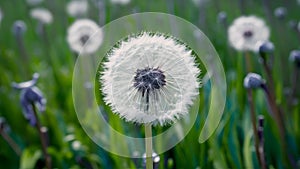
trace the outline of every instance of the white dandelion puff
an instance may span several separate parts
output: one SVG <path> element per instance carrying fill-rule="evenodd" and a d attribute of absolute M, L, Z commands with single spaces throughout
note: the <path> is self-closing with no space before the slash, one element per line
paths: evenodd
<path fill-rule="evenodd" d="M 68 28 L 67 39 L 67 41 L 69 45 L 72 50 L 78 53 L 87 54 L 91 54 L 95 52 L 100 46 L 102 44 L 103 38 L 103 34 L 101 29 L 94 21 L 87 19 L 80 19 L 76 21 Z M 90 37 L 94 36 L 93 37 L 93 38 Z"/>
<path fill-rule="evenodd" d="M 104 101 L 111 106 L 113 112 L 119 115 L 127 121 L 134 122 L 140 124 L 149 123 L 153 125 L 171 123 L 188 113 L 188 109 L 193 103 L 193 101 L 198 94 L 199 82 L 197 78 L 200 72 L 195 63 L 194 57 L 191 52 L 187 47 L 171 37 L 167 37 L 160 34 L 140 33 L 142 34 L 124 40 L 116 47 L 111 50 L 108 55 L 108 61 L 104 63 L 104 70 L 100 79 L 102 86 L 102 91 L 104 95 Z"/>
<path fill-rule="evenodd" d="M 85 15 L 86 15 L 87 12 L 89 8 L 88 3 L 86 0 L 75 0 L 71 1 L 67 4 L 66 9 L 67 12 L 70 16 L 75 17 L 81 17 Z"/>
<path fill-rule="evenodd" d="M 131 2 L 130 1 L 130 0 L 110 0 L 111 3 L 116 4 L 125 5 Z"/>
<path fill-rule="evenodd" d="M 234 20 L 233 24 L 229 27 L 228 31 L 228 35 L 229 41 L 232 47 L 233 47 L 237 50 L 242 51 L 255 51 L 257 50 L 256 43 L 260 41 L 267 41 L 269 38 L 270 33 L 269 29 L 265 24 L 265 22 L 261 19 L 255 16 L 242 16 Z"/>
<path fill-rule="evenodd" d="M 52 23 L 53 19 L 52 13 L 48 10 L 44 8 L 35 8 L 30 11 L 30 16 L 35 19 L 39 21 L 40 23 L 44 24 L 48 24 Z"/>

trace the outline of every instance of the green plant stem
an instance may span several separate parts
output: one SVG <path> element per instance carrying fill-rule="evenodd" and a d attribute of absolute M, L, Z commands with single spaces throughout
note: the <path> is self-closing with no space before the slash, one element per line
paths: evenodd
<path fill-rule="evenodd" d="M 21 150 L 19 146 L 17 144 L 8 134 L 3 131 L 2 133 L 1 131 L 1 135 L 4 139 L 10 146 L 19 157 L 21 154 Z"/>
<path fill-rule="evenodd" d="M 247 51 L 246 50 L 245 55 L 246 69 L 248 73 L 252 71 L 252 67 L 251 56 L 249 51 Z"/>
<path fill-rule="evenodd" d="M 293 75 L 292 80 L 292 87 L 290 97 L 290 102 L 288 102 L 292 105 L 294 105 L 294 100 L 297 94 L 296 95 L 297 91 L 297 87 L 298 77 L 299 71 L 297 66 L 295 66 Z"/>
<path fill-rule="evenodd" d="M 266 166 L 265 155 L 264 150 L 264 146 L 263 131 L 263 127 L 261 126 L 258 127 L 258 132 L 260 132 L 262 138 L 259 138 L 259 144 L 258 148 L 260 159 L 261 167 L 264 169 L 268 168 Z"/>
<path fill-rule="evenodd" d="M 274 89 L 275 89 L 274 86 L 274 80 L 273 80 L 271 68 L 269 66 L 266 59 L 262 59 L 263 63 L 263 67 L 266 73 L 267 78 L 267 82 L 268 88 L 269 88 L 271 93 L 269 93 L 274 95 L 273 97 L 275 97 Z"/>
<path fill-rule="evenodd" d="M 34 115 L 36 118 L 36 128 L 38 131 L 42 146 L 42 151 L 44 156 L 47 169 L 51 169 L 51 158 L 48 153 L 47 150 L 47 142 L 45 136 L 41 130 L 41 125 L 38 118 L 36 108 L 34 104 L 32 104 L 33 108 Z"/>
<path fill-rule="evenodd" d="M 274 97 L 269 90 L 267 86 L 264 86 L 263 88 L 265 92 L 269 106 L 270 106 L 271 111 L 276 123 L 279 130 L 280 142 L 282 143 L 280 144 L 285 157 L 288 158 L 289 156 L 287 149 L 287 144 L 288 146 L 286 139 L 286 133 L 285 126 L 282 115 L 281 114 L 280 109 L 278 108 Z M 289 159 L 286 160 L 289 161 Z"/>
<path fill-rule="evenodd" d="M 146 151 L 146 169 L 153 169 L 152 153 L 152 128 L 151 124 L 146 124 L 145 127 L 145 135 Z"/>
<path fill-rule="evenodd" d="M 258 131 L 257 128 L 256 123 L 256 119 L 255 106 L 253 100 L 253 94 L 252 89 L 248 89 L 247 91 L 248 101 L 250 105 L 250 110 L 252 125 L 254 134 L 255 146 L 255 147 L 257 158 L 261 167 L 261 168 L 265 169 L 266 168 L 262 160 L 261 155 L 259 149 Z"/>

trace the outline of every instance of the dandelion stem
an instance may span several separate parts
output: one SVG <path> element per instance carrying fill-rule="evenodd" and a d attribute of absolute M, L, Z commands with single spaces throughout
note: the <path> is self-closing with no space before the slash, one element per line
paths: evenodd
<path fill-rule="evenodd" d="M 252 89 L 248 89 L 247 91 L 248 101 L 250 105 L 250 109 L 252 125 L 254 134 L 255 146 L 255 147 L 257 158 L 261 167 L 261 168 L 265 169 L 265 165 L 264 167 L 259 149 L 259 145 L 258 132 L 256 124 L 256 119 L 255 106 L 253 100 L 253 94 Z"/>
<path fill-rule="evenodd" d="M 42 146 L 42 150 L 44 155 L 45 160 L 47 169 L 51 169 L 51 158 L 48 153 L 47 150 L 47 142 L 45 136 L 46 135 L 42 132 L 41 128 L 42 129 L 41 125 L 38 118 L 36 108 L 34 104 L 32 104 L 33 108 L 34 115 L 36 118 L 36 128 L 38 131 Z"/>
<path fill-rule="evenodd" d="M 29 72 L 30 74 L 29 67 L 26 65 L 29 65 L 29 58 L 24 44 L 24 40 L 22 36 L 23 35 L 18 35 L 20 34 L 16 35 L 17 44 L 19 49 L 20 55 L 22 59 L 24 72 L 23 72 L 25 76 L 25 77 L 29 77 Z"/>
<path fill-rule="evenodd" d="M 280 138 L 281 148 L 284 154 L 287 154 L 285 155 L 286 159 L 288 157 L 287 146 L 288 145 L 286 140 L 286 136 L 285 125 L 283 119 L 283 115 L 282 117 L 281 111 L 278 107 L 276 103 L 274 95 L 273 96 L 266 85 L 264 85 L 263 88 L 265 92 L 267 99 L 269 105 L 271 110 L 271 114 L 272 114 L 274 118 L 276 123 L 279 130 L 279 134 Z"/>
<path fill-rule="evenodd" d="M 3 132 L 0 132 L 5 141 L 6 141 L 18 156 L 22 155 L 21 154 L 21 150 L 19 146 L 17 144 L 6 132 L 2 131 Z"/>
<path fill-rule="evenodd" d="M 262 168 L 265 169 L 266 169 L 266 164 L 264 150 L 264 132 L 263 134 L 264 127 L 263 129 L 264 118 L 261 114 L 258 118 L 259 118 L 258 125 L 259 123 L 258 128 L 258 134 L 257 132 L 258 136 L 259 144 L 258 148 L 260 159 L 260 163 Z"/>
<path fill-rule="evenodd" d="M 145 135 L 146 151 L 146 169 L 153 169 L 152 153 L 152 128 L 151 124 L 145 124 Z"/>
<path fill-rule="evenodd" d="M 265 57 L 262 57 L 262 61 L 263 67 L 266 73 L 267 79 L 267 83 L 268 81 L 267 85 L 269 89 L 271 97 L 275 98 L 275 94 L 274 81 L 272 76 L 272 72 L 270 66 L 269 66 Z"/>
<path fill-rule="evenodd" d="M 297 84 L 298 80 L 299 72 L 298 68 L 295 66 L 294 71 L 292 78 L 292 88 L 290 96 L 290 101 L 289 103 L 293 105 L 295 104 L 294 100 L 297 93 Z"/>

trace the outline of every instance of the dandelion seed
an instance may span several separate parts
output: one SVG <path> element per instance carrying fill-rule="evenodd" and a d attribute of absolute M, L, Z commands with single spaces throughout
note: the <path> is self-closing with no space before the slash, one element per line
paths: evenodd
<path fill-rule="evenodd" d="M 31 6 L 33 6 L 41 4 L 44 0 L 26 0 L 27 4 Z"/>
<path fill-rule="evenodd" d="M 81 17 L 85 15 L 86 15 L 87 12 L 89 7 L 88 4 L 89 3 L 85 0 L 74 0 L 72 1 L 71 1 L 67 4 L 66 9 L 67 12 L 70 16 L 75 17 Z"/>
<path fill-rule="evenodd" d="M 69 27 L 68 31 L 67 40 L 69 45 L 71 49 L 78 53 L 82 52 L 84 54 L 91 54 L 95 52 L 100 46 L 102 44 L 103 38 L 102 30 L 100 28 L 94 21 L 87 19 L 81 19 L 76 21 Z M 91 39 L 90 37 L 94 34 L 95 34 Z M 94 33 L 98 32 L 97 34 Z M 94 36 L 98 36 L 96 37 L 94 37 Z"/>
<path fill-rule="evenodd" d="M 53 17 L 50 11 L 44 8 L 35 8 L 30 11 L 30 16 L 35 19 L 39 21 L 40 23 L 44 24 L 48 24 L 52 23 L 53 19 Z"/>
<path fill-rule="evenodd" d="M 108 54 L 108 61 L 104 65 L 105 71 L 103 72 L 100 80 L 102 84 L 102 90 L 105 96 L 104 99 L 106 103 L 112 107 L 113 112 L 119 115 L 127 121 L 134 122 L 139 124 L 148 123 L 154 125 L 158 124 L 163 125 L 172 122 L 188 113 L 189 106 L 193 103 L 193 99 L 198 95 L 199 82 L 197 78 L 200 72 L 195 63 L 191 51 L 187 49 L 185 45 L 181 44 L 174 38 L 159 34 L 141 33 L 142 34 L 124 40 Z"/>
<path fill-rule="evenodd" d="M 257 42 L 262 41 L 267 41 L 269 38 L 270 33 L 269 29 L 265 24 L 263 20 L 257 17 L 253 16 L 242 16 L 234 20 L 233 24 L 229 27 L 228 33 L 229 41 L 232 47 L 233 47 L 237 50 L 242 51 L 253 51 L 255 52 L 257 50 L 256 45 Z"/>
<path fill-rule="evenodd" d="M 130 3 L 131 0 L 110 0 L 111 3 L 116 4 L 125 5 L 129 3 Z"/>

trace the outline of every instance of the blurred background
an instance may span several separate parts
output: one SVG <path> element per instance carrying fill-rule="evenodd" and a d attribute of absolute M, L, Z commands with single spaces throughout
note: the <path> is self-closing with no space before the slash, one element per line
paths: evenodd
<path fill-rule="evenodd" d="M 163 154 L 159 155 L 155 168 L 183 168 L 200 169 L 214 168 L 218 169 L 269 168 L 300 168 L 300 128 L 299 79 L 299 53 L 292 50 L 299 50 L 300 34 L 300 1 L 294 0 L 191 0 L 87 0 L 78 2 L 62 0 L 0 0 L 0 7 L 0 128 L 1 133 L 0 142 L 0 168 L 47 168 L 47 159 L 45 153 L 51 156 L 51 168 L 144 168 L 143 159 L 126 158 L 117 156 L 103 150 L 90 139 L 81 128 L 74 109 L 72 97 L 72 75 L 77 53 L 70 48 L 67 39 L 68 27 L 78 19 L 83 18 L 88 18 L 101 26 L 123 16 L 140 12 L 160 12 L 172 14 L 182 18 L 192 23 L 201 29 L 211 41 L 219 55 L 225 71 L 227 83 L 227 96 L 226 105 L 222 119 L 218 128 L 209 140 L 201 144 L 197 141 L 203 123 L 199 118 L 187 136 L 175 147 Z M 262 53 L 253 51 L 247 52 L 235 50 L 228 41 L 228 28 L 235 19 L 243 15 L 247 16 L 254 15 L 264 20 L 271 32 L 269 40 L 273 43 L 274 47 L 267 59 L 262 57 Z M 272 103 L 263 90 L 252 90 L 251 95 L 251 103 L 248 99 L 249 95 L 243 85 L 245 77 L 249 71 L 245 65 L 249 61 L 252 65 L 252 72 L 258 73 L 265 79 L 270 76 L 273 78 L 272 91 L 276 105 L 273 104 L 282 114 L 284 133 L 284 139 L 281 134 L 280 125 L 272 113 Z M 34 90 L 36 97 L 31 94 L 26 95 L 26 89 L 35 83 L 34 73 L 40 73 L 36 85 L 43 95 Z M 110 117 L 111 122 L 115 129 L 124 132 L 124 123 L 116 117 Z M 200 112 L 206 108 L 202 105 L 209 104 L 209 95 L 201 94 Z M 24 110 L 37 112 L 38 119 L 26 116 L 30 121 L 26 120 Z M 256 123 L 259 133 L 253 132 L 253 112 L 256 119 L 261 119 Z M 264 58 L 269 63 L 271 72 L 266 74 L 263 63 Z M 32 99 L 40 104 L 36 110 L 27 110 L 32 104 Z M 199 93 L 209 93 L 210 89 L 203 87 Z M 11 84 L 32 80 L 26 84 Z M 118 140 L 110 140 L 114 144 L 118 144 Z M 250 61 L 245 59 L 246 55 L 250 55 Z M 43 108 L 45 104 L 45 112 L 39 113 Z M 250 112 L 252 104 L 255 110 Z M 261 153 L 257 153 L 257 144 Z"/>

